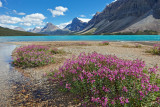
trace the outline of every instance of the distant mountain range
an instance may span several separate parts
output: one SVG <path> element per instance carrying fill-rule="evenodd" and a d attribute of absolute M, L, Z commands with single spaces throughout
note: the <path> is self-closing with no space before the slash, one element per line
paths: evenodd
<path fill-rule="evenodd" d="M 31 32 L 44 34 L 53 35 L 67 35 L 72 34 L 79 31 L 83 30 L 87 24 L 87 23 L 82 21 L 78 18 L 74 18 L 72 21 L 72 23 L 68 25 L 63 29 L 61 29 L 55 25 L 51 24 L 53 23 L 48 23 L 43 27 L 45 28 L 37 28 L 37 27 L 29 31 Z"/>
<path fill-rule="evenodd" d="M 32 36 L 41 35 L 43 34 L 34 33 L 22 31 L 19 31 L 6 28 L 0 27 L 0 36 Z"/>
<path fill-rule="evenodd" d="M 72 33 L 71 32 L 71 31 L 63 29 L 60 29 L 60 28 L 56 26 L 51 23 L 47 23 L 45 27 L 41 29 L 41 31 L 37 33 L 52 35 L 64 35 Z"/>
<path fill-rule="evenodd" d="M 144 34 L 151 32 L 152 35 L 152 31 L 156 34 L 155 32 L 160 32 L 160 0 L 117 0 L 106 6 L 106 8 L 101 12 L 97 12 L 89 22 L 84 22 L 78 18 L 77 17 L 72 20 L 72 23 L 68 24 L 64 29 L 61 29 L 51 23 L 47 23 L 43 28 L 37 27 L 33 29 L 29 30 L 29 32 L 45 34 L 52 35 L 61 35 L 80 34 L 78 35 L 87 34 L 116 34 L 123 34 L 123 33 L 127 34 L 131 34 L 133 33 L 138 34 L 141 32 L 145 32 Z M 24 31 L 24 29 L 19 27 L 18 27 L 14 30 Z"/>

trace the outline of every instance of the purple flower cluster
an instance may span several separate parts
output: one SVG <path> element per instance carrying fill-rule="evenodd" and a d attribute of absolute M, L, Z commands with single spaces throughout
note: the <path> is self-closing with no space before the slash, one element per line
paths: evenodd
<path fill-rule="evenodd" d="M 24 46 L 17 49 L 16 54 L 16 58 L 13 62 L 14 65 L 20 67 L 35 67 L 45 65 L 53 62 L 53 58 L 49 50 L 49 47 L 45 46 L 35 45 L 27 45 L 29 46 Z"/>
<path fill-rule="evenodd" d="M 155 54 L 160 55 L 160 44 L 155 44 L 153 48 L 152 53 Z"/>
<path fill-rule="evenodd" d="M 140 102 L 146 101 L 150 101 L 148 97 L 153 94 L 157 92 L 159 92 L 159 84 L 154 81 L 153 75 L 156 76 L 156 72 L 158 71 L 156 67 L 148 69 L 148 70 L 144 68 L 146 64 L 142 61 L 137 59 L 133 61 L 120 59 L 115 56 L 110 56 L 99 54 L 95 52 L 89 54 L 81 53 L 77 58 L 75 57 L 66 61 L 63 66 L 59 68 L 59 72 L 54 74 L 49 78 L 53 78 L 54 81 L 59 81 L 62 86 L 64 82 L 63 87 L 67 89 L 71 92 L 76 93 L 82 100 L 87 102 L 88 103 L 94 103 L 105 107 L 107 106 L 111 106 L 120 105 L 118 106 L 129 105 L 138 106 L 143 104 Z"/>

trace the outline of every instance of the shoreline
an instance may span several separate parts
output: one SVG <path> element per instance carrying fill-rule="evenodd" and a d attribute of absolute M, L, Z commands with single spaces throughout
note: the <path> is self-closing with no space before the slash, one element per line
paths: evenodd
<path fill-rule="evenodd" d="M 157 64 L 154 64 L 159 61 L 156 59 L 158 58 L 160 61 L 160 57 L 157 55 L 153 55 L 149 53 L 146 53 L 146 50 L 150 49 L 154 44 L 159 43 L 160 43 L 160 41 L 153 41 L 147 42 L 149 41 L 139 42 L 127 42 L 129 41 L 122 42 L 124 41 L 118 42 L 108 42 L 111 44 L 108 46 L 100 46 L 99 43 L 103 42 L 101 41 L 33 41 L 35 42 L 30 41 L 28 42 L 7 42 L 7 44 L 13 44 L 22 46 L 29 45 L 45 45 L 51 48 L 55 48 L 62 49 L 68 53 L 72 54 L 67 56 L 69 58 L 73 55 L 78 55 L 82 52 L 90 53 L 93 52 L 97 52 L 102 54 L 111 55 L 120 56 L 120 58 L 132 60 L 137 59 L 141 59 L 145 61 L 145 59 L 149 59 L 149 58 L 151 59 L 146 61 L 149 62 L 154 62 L 153 60 L 157 60 L 155 62 L 155 63 L 150 63 L 151 65 L 155 65 Z M 138 44 L 142 46 L 142 48 L 135 48 L 135 45 Z M 158 57 L 157 58 L 153 59 L 152 58 L 156 57 Z M 160 67 L 160 62 L 158 64 Z M 84 46 L 83 44 L 84 42 Z"/>
<path fill-rule="evenodd" d="M 54 70 L 59 68 L 59 66 L 62 66 L 65 61 L 70 58 L 74 55 L 78 56 L 79 54 L 83 52 L 88 53 L 96 52 L 105 55 L 113 55 L 118 57 L 119 58 L 127 60 L 134 60 L 139 59 L 144 60 L 147 66 L 145 67 L 149 68 L 155 66 L 157 63 L 160 69 L 160 56 L 156 55 L 153 55 L 149 53 L 146 53 L 146 50 L 151 48 L 152 47 L 151 43 L 151 42 L 150 42 L 144 45 L 140 45 L 143 47 L 139 48 L 135 48 L 135 44 L 138 44 L 135 42 L 110 42 L 110 45 L 100 46 L 99 43 L 103 42 L 101 41 L 78 41 L 80 42 L 74 41 L 49 41 L 51 42 L 45 41 L 41 41 L 43 42 L 11 42 L 8 44 L 22 45 L 20 46 L 31 45 L 44 45 L 49 47 L 50 48 L 55 48 L 63 50 L 66 54 L 56 54 L 54 55 L 55 61 L 55 63 L 40 67 L 23 69 L 21 68 L 14 68 L 16 71 L 27 77 L 31 79 L 30 84 L 24 84 L 24 87 L 18 86 L 17 85 L 19 84 L 15 84 L 15 87 L 22 89 L 25 87 L 26 92 L 21 94 L 15 94 L 16 99 L 18 95 L 18 100 L 13 100 L 13 104 L 17 104 L 17 102 L 18 102 L 20 106 L 25 105 L 32 105 L 36 104 L 41 105 L 46 104 L 46 105 L 50 104 L 47 102 L 49 102 L 55 106 L 60 104 L 60 105 L 64 106 L 65 104 L 69 104 L 72 106 L 77 106 L 77 104 L 75 105 L 70 102 L 75 98 L 71 95 L 73 94 L 59 92 L 56 84 L 48 84 L 48 82 L 44 76 L 45 73 L 51 71 L 49 70 Z M 37 99 L 33 99 L 34 95 L 33 90 L 34 88 L 34 92 L 40 93 L 41 95 Z M 45 97 L 43 96 L 46 96 L 49 98 L 44 101 L 41 101 L 40 99 Z M 35 100 L 39 100 L 40 101 L 37 103 L 32 102 Z M 83 43 L 81 42 L 86 43 L 84 46 L 78 43 Z M 14 57 L 14 52 L 16 49 L 12 52 L 12 56 Z M 28 102 L 24 104 L 23 101 Z M 46 90 L 43 93 L 42 90 Z M 21 98 L 24 98 L 25 99 L 21 100 Z M 153 43 L 157 43 L 156 42 L 152 42 L 153 45 Z M 48 93 L 52 93 L 53 94 L 48 94 Z M 24 96 L 28 95 L 25 97 Z"/>
<path fill-rule="evenodd" d="M 40 44 L 40 43 L 44 44 L 55 43 L 64 43 L 62 42 L 69 43 L 80 43 L 84 42 L 91 43 L 100 43 L 103 41 L 25 41 L 21 42 L 3 42 L 6 44 L 10 44 L 23 45 L 36 44 Z M 160 44 L 160 41 L 108 41 L 111 43 L 137 43 L 142 45 L 153 46 L 155 45 L 153 44 Z"/>

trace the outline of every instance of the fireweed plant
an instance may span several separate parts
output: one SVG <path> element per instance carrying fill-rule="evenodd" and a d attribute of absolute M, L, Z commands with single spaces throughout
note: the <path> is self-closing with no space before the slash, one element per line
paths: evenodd
<path fill-rule="evenodd" d="M 136 43 L 135 46 L 135 48 L 142 48 L 142 46 L 140 44 Z"/>
<path fill-rule="evenodd" d="M 160 44 L 155 44 L 151 52 L 154 54 L 159 55 L 160 55 Z"/>
<path fill-rule="evenodd" d="M 46 65 L 52 63 L 53 63 L 54 59 L 53 61 L 53 57 L 49 49 L 50 48 L 46 46 L 34 45 L 29 45 L 27 46 L 21 47 L 16 50 L 16 59 L 11 63 L 16 66 L 25 68 L 28 67 L 34 67 Z"/>
<path fill-rule="evenodd" d="M 74 57 L 70 59 L 66 60 L 66 61 L 63 66 L 59 68 L 58 72 L 54 73 L 53 71 L 48 74 L 49 81 L 50 80 L 55 81 L 60 83 L 61 89 L 61 90 L 66 91 L 73 93 L 81 100 L 83 105 L 88 106 L 104 106 L 102 107 L 110 106 L 114 106 L 118 107 L 125 106 L 135 107 L 148 106 L 158 106 L 160 103 L 160 93 L 159 89 L 160 85 L 160 79 L 158 79 L 158 75 L 156 74 L 157 70 L 158 72 L 157 67 L 155 67 L 148 69 L 145 68 L 145 63 L 142 61 L 137 59 L 132 61 L 120 59 L 115 56 L 111 56 L 99 54 L 95 52 L 89 54 L 81 53 L 78 57 Z"/>
<path fill-rule="evenodd" d="M 52 48 L 51 50 L 50 48 L 51 53 L 54 54 L 65 54 L 65 52 L 66 51 L 55 48 Z"/>
<path fill-rule="evenodd" d="M 103 41 L 98 45 L 104 46 L 105 45 L 109 45 L 109 41 Z"/>

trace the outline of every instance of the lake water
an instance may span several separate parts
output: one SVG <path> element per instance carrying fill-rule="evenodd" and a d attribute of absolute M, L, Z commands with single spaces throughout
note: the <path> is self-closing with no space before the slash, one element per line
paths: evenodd
<path fill-rule="evenodd" d="M 67 35 L 69 36 L 65 35 L 67 36 L 1 36 L 0 39 L 1 44 L 3 42 L 11 42 L 28 41 L 160 41 L 160 35 L 92 35 L 86 36 L 88 35 L 79 36 L 81 35 Z"/>
<path fill-rule="evenodd" d="M 12 88 L 14 84 L 23 84 L 27 81 L 29 80 L 29 79 L 25 77 L 19 72 L 15 70 L 14 69 L 11 65 L 12 64 L 10 64 L 12 60 L 11 56 L 12 52 L 17 46 L 17 45 L 8 44 L 0 43 L 0 107 L 10 107 L 10 99 L 13 95 L 13 91 Z"/>

